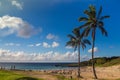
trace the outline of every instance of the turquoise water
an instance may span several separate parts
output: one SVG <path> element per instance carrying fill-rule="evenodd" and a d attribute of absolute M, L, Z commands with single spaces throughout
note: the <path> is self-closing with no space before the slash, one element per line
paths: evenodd
<path fill-rule="evenodd" d="M 3 68 L 8 69 L 12 69 L 16 68 L 14 69 L 27 70 L 46 70 L 59 69 L 72 68 L 74 67 L 68 67 L 66 66 L 62 67 L 64 66 L 60 66 L 58 65 L 71 64 L 69 63 L 0 63 L 0 68 L 5 69 Z"/>

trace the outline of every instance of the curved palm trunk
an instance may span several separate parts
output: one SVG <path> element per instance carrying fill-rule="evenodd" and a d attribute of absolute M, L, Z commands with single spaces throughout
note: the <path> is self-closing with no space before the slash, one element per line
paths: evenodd
<path fill-rule="evenodd" d="M 95 65 L 94 56 L 94 52 L 95 40 L 95 28 L 94 31 L 92 35 L 93 36 L 92 43 L 92 66 L 93 72 L 95 79 L 98 79 L 96 74 Z"/>
<path fill-rule="evenodd" d="M 78 45 L 78 78 L 80 78 L 80 45 Z"/>

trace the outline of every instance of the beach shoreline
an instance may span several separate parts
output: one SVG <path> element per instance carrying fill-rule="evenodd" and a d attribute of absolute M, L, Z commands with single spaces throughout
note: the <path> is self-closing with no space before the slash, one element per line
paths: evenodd
<path fill-rule="evenodd" d="M 96 71 L 99 79 L 114 79 L 112 80 L 120 78 L 120 65 L 114 65 L 116 66 L 104 67 L 96 67 Z M 74 78 L 78 77 L 77 76 L 77 68 L 73 69 L 68 69 L 64 70 L 66 69 L 60 70 L 54 70 L 46 71 L 47 73 L 60 74 L 61 74 L 65 76 L 70 77 L 72 76 Z M 92 67 L 81 67 L 81 75 L 84 79 L 88 79 L 89 80 L 91 78 L 93 78 Z"/>
<path fill-rule="evenodd" d="M 44 79 L 47 80 L 49 79 L 46 79 L 48 76 L 51 76 L 52 79 L 52 77 L 55 78 L 54 76 L 58 75 L 63 76 L 70 79 L 71 78 L 72 78 L 76 79 L 77 77 L 77 68 L 71 68 L 73 69 L 67 68 L 69 69 L 65 69 L 51 70 L 11 70 L 9 71 L 14 71 L 15 73 L 19 73 L 26 74 L 26 75 L 35 77 L 40 78 L 40 77 L 42 78 L 47 77 Z M 103 67 L 96 67 L 96 71 L 98 76 L 98 79 L 102 80 L 103 79 L 113 80 L 120 79 L 120 65 L 113 65 L 115 66 Z M 92 67 L 86 66 L 88 67 L 81 67 L 81 76 L 84 77 L 80 80 L 94 80 L 93 78 Z M 57 80 L 56 78 L 55 80 Z"/>

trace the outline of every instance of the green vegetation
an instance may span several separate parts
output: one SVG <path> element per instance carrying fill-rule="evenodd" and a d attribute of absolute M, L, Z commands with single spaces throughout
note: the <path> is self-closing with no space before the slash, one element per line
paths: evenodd
<path fill-rule="evenodd" d="M 57 80 L 75 80 L 77 79 L 72 79 L 74 78 L 70 79 L 71 78 L 65 78 L 67 77 L 60 75 L 55 76 L 59 79 Z"/>
<path fill-rule="evenodd" d="M 93 59 L 95 60 L 95 65 L 101 67 L 106 67 L 115 65 L 119 65 L 120 63 L 120 56 L 115 56 L 117 57 L 113 56 L 115 57 L 101 57 Z M 92 66 L 92 64 L 91 60 L 87 60 L 89 61 L 84 61 L 80 63 L 82 67 L 83 66 Z M 76 67 L 79 65 L 77 63 L 74 63 L 65 65 L 63 66 Z M 61 64 L 61 66 L 62 66 L 62 65 Z"/>
<path fill-rule="evenodd" d="M 120 64 L 120 57 L 116 57 L 116 58 L 106 60 L 106 63 L 102 64 L 99 64 L 105 67 L 110 66 L 116 65 Z"/>
<path fill-rule="evenodd" d="M 1 72 L 0 70 L 0 80 L 42 80 L 44 79 L 39 79 L 31 77 L 26 76 L 21 74 L 17 74 L 11 71 L 6 71 L 2 70 Z"/>

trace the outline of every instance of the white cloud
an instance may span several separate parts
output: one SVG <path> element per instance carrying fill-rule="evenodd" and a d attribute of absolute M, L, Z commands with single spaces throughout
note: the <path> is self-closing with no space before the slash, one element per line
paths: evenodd
<path fill-rule="evenodd" d="M 38 44 L 31 44 L 27 46 L 29 47 L 36 47 L 41 46 L 41 43 L 36 43 Z"/>
<path fill-rule="evenodd" d="M 27 46 L 29 47 L 33 47 L 35 45 L 31 44 L 29 45 Z"/>
<path fill-rule="evenodd" d="M 52 46 L 47 43 L 48 42 L 43 42 L 43 47 L 46 48 L 50 48 Z"/>
<path fill-rule="evenodd" d="M 58 39 L 58 36 L 57 36 L 53 34 L 50 33 L 45 37 L 50 40 L 52 39 L 56 39 L 54 40 Z"/>
<path fill-rule="evenodd" d="M 28 38 L 35 34 L 39 32 L 41 30 L 38 30 L 34 29 L 32 25 L 31 25 L 25 21 L 18 17 L 12 17 L 8 15 L 7 15 L 0 17 L 0 36 L 6 36 L 11 34 L 15 34 L 19 37 L 26 38 Z"/>
<path fill-rule="evenodd" d="M 59 43 L 55 42 L 53 42 L 52 45 L 53 49 L 54 48 L 59 46 Z"/>
<path fill-rule="evenodd" d="M 66 49 L 74 49 L 70 46 L 66 46 Z"/>
<path fill-rule="evenodd" d="M 36 47 L 41 46 L 45 48 L 55 48 L 59 46 L 59 43 L 54 41 L 54 42 L 51 43 L 53 44 L 50 44 L 46 42 L 41 43 L 33 44 L 28 45 L 28 47 Z"/>
<path fill-rule="evenodd" d="M 6 43 L 5 46 L 20 46 L 20 44 L 16 43 Z"/>
<path fill-rule="evenodd" d="M 46 42 L 43 42 L 43 47 L 46 48 L 52 48 L 50 47 L 54 48 L 59 46 L 59 43 L 54 41 L 51 45 Z"/>
<path fill-rule="evenodd" d="M 12 0 L 11 3 L 12 5 L 17 7 L 18 9 L 22 10 L 23 9 L 22 4 L 15 0 Z"/>
<path fill-rule="evenodd" d="M 42 43 L 39 43 L 35 44 L 35 46 L 40 46 L 41 44 Z"/>
<path fill-rule="evenodd" d="M 0 59 L 1 63 L 3 61 L 7 62 L 5 61 L 10 62 L 10 61 L 19 62 L 25 62 L 26 60 L 26 62 L 30 61 L 45 62 L 51 62 L 66 61 L 77 61 L 78 57 L 77 58 L 77 53 L 75 52 L 67 52 L 63 54 L 64 53 L 55 52 L 51 51 L 44 53 L 26 53 L 22 51 L 13 52 L 9 50 L 0 49 Z"/>
<path fill-rule="evenodd" d="M 98 50 L 98 48 L 96 47 L 94 47 L 94 52 L 97 52 Z M 91 53 L 92 53 L 92 49 L 89 49 L 88 52 Z"/>

